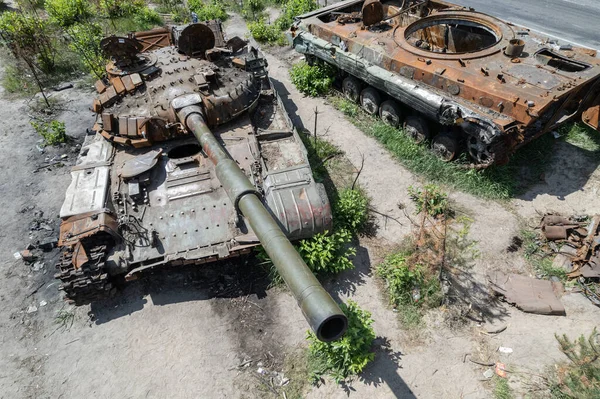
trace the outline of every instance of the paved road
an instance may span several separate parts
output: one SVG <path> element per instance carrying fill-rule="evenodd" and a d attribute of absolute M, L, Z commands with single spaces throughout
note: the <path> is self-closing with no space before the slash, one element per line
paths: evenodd
<path fill-rule="evenodd" d="M 584 46 L 600 50 L 600 0 L 449 0 L 450 2 L 475 8 L 475 10 L 486 13 L 517 24 L 522 25 L 540 32 Z"/>

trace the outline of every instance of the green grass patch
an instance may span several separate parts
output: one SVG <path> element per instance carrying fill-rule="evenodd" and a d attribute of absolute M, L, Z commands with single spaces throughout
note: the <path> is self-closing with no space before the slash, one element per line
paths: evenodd
<path fill-rule="evenodd" d="M 67 142 L 68 138 L 66 134 L 65 123 L 55 120 L 53 120 L 49 122 L 43 122 L 31 121 L 30 123 L 34 129 L 44 140 L 45 145 L 56 145 Z"/>
<path fill-rule="evenodd" d="M 583 123 L 575 123 L 561 126 L 558 131 L 564 141 L 591 153 L 590 155 L 596 155 L 600 154 L 600 134 Z"/>
<path fill-rule="evenodd" d="M 360 109 L 358 105 L 351 102 L 339 95 L 328 97 L 333 106 L 344 113 L 350 121 L 368 135 L 374 137 L 408 169 L 434 182 L 484 198 L 495 199 L 509 199 L 522 192 L 533 182 L 538 181 L 550 158 L 555 140 L 551 135 L 545 135 L 526 146 L 513 155 L 510 162 L 506 165 L 499 166 L 495 165 L 483 170 L 478 170 L 466 168 L 466 158 L 450 163 L 444 162 L 438 158 L 424 145 L 417 144 L 411 139 L 402 133 L 402 129 L 396 129 L 385 124 L 377 118 L 368 115 Z"/>

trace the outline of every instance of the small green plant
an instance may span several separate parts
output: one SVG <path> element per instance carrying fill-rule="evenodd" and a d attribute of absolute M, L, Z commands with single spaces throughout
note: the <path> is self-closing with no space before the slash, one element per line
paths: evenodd
<path fill-rule="evenodd" d="M 218 19 L 224 22 L 228 17 L 228 16 L 223 3 L 217 0 L 207 0 L 207 2 L 200 0 L 188 0 L 188 6 L 191 11 L 196 13 L 199 21 L 203 21 L 214 20 Z"/>
<path fill-rule="evenodd" d="M 561 365 L 558 369 L 555 379 L 551 384 L 551 391 L 552 397 L 557 398 L 594 399 L 600 397 L 600 335 L 595 328 L 588 338 L 582 335 L 576 340 L 572 341 L 564 334 L 561 336 L 555 335 L 561 350 L 569 359 L 570 363 Z"/>
<path fill-rule="evenodd" d="M 304 62 L 294 64 L 290 70 L 290 75 L 292 83 L 296 86 L 299 91 L 310 96 L 316 96 L 326 94 L 330 90 L 334 80 L 336 72 L 336 68 L 328 64 L 318 63 L 311 66 Z"/>
<path fill-rule="evenodd" d="M 512 399 L 513 397 L 510 387 L 507 380 L 498 376 L 494 376 L 492 380 L 494 386 L 493 393 L 494 399 Z"/>
<path fill-rule="evenodd" d="M 69 47 L 74 51 L 79 54 L 81 60 L 87 71 L 99 78 L 103 76 L 105 72 L 105 68 L 106 60 L 100 47 L 100 42 L 104 36 L 102 28 L 98 23 L 93 22 L 89 22 L 84 24 L 76 24 L 67 29 L 70 38 Z"/>
<path fill-rule="evenodd" d="M 353 234 L 357 234 L 363 230 L 368 220 L 368 208 L 369 202 L 367 197 L 361 190 L 348 188 L 343 190 L 339 193 L 339 197 L 334 206 L 334 222 L 337 228 L 343 229 L 347 230 Z"/>
<path fill-rule="evenodd" d="M 69 27 L 77 23 L 82 23 L 93 17 L 93 9 L 90 2 L 85 0 L 46 0 L 45 4 L 45 8 L 53 22 L 62 27 L 65 28 Z"/>
<path fill-rule="evenodd" d="M 375 353 L 371 350 L 375 336 L 372 325 L 373 321 L 370 312 L 363 310 L 354 302 L 349 299 L 348 304 L 341 304 L 342 309 L 348 319 L 348 328 L 345 335 L 340 340 L 329 342 L 321 342 L 312 331 L 308 331 L 307 338 L 309 342 L 309 364 L 312 383 L 318 383 L 325 374 L 329 375 L 338 383 L 353 375 L 357 375 L 362 372 L 369 362 L 375 359 Z"/>
<path fill-rule="evenodd" d="M 376 273 L 385 280 L 391 304 L 395 307 L 400 307 L 404 305 L 414 305 L 427 308 L 439 305 L 441 290 L 439 280 L 436 275 L 429 273 L 426 267 L 420 264 L 411 265 L 410 260 L 412 253 L 408 250 L 389 255 L 381 264 L 377 266 Z"/>
<path fill-rule="evenodd" d="M 263 19 L 256 20 L 258 21 L 248 23 L 248 28 L 250 32 L 256 41 L 260 43 L 273 44 L 278 43 L 278 44 L 282 43 L 285 39 L 282 33 L 276 25 L 270 24 L 266 24 Z"/>
<path fill-rule="evenodd" d="M 448 210 L 448 201 L 447 194 L 442 191 L 438 186 L 431 184 L 427 184 L 422 190 L 411 186 L 409 188 L 409 195 L 411 199 L 416 205 L 418 214 L 424 211 L 432 217 L 438 217 L 446 214 Z"/>
<path fill-rule="evenodd" d="M 43 137 L 46 145 L 55 145 L 67 142 L 68 138 L 66 134 L 65 123 L 55 120 L 48 122 L 41 122 L 31 121 L 30 123 L 34 129 L 39 135 Z"/>
<path fill-rule="evenodd" d="M 68 310 L 62 309 L 57 312 L 54 323 L 58 325 L 57 329 L 69 330 L 72 326 L 74 322 L 75 314 L 73 310 Z"/>
<path fill-rule="evenodd" d="M 351 259 L 356 253 L 356 249 L 350 246 L 352 235 L 348 230 L 342 229 L 329 234 L 327 232 L 319 234 L 299 242 L 298 251 L 310 269 L 315 273 L 338 273 L 342 271 L 352 269 L 354 266 Z"/>
<path fill-rule="evenodd" d="M 317 9 L 319 4 L 314 0 L 289 0 L 283 3 L 283 8 L 282 13 L 275 23 L 281 31 L 289 29 L 294 21 L 295 17 L 303 14 Z"/>

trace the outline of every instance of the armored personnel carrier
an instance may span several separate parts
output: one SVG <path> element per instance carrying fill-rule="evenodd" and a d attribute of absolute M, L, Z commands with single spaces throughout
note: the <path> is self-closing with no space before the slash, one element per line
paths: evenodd
<path fill-rule="evenodd" d="M 97 96 L 91 105 L 97 116 L 92 135 L 87 136 L 72 172 L 72 180 L 60 213 L 62 219 L 59 244 L 63 249 L 57 276 L 67 299 L 77 304 L 85 304 L 113 293 L 115 279 L 133 280 L 141 273 L 158 268 L 202 264 L 244 255 L 258 245 L 262 245 L 295 296 L 311 327 L 321 340 L 335 340 L 344 333 L 348 322 L 341 310 L 319 283 L 289 241 L 308 237 L 331 228 L 332 219 L 330 205 L 323 186 L 314 181 L 305 149 L 268 77 L 266 59 L 238 36 L 226 41 L 218 20 L 178 27 L 163 28 L 131 34 L 127 37 L 108 37 L 101 42 L 102 50 L 110 57 L 105 78 L 96 82 Z"/>
<path fill-rule="evenodd" d="M 348 0 L 299 16 L 289 32 L 290 40 L 297 51 L 305 55 L 309 63 L 318 60 L 336 66 L 343 78 L 342 91 L 352 101 L 359 102 L 368 113 L 380 116 L 385 122 L 397 127 L 403 124 L 405 133 L 420 142 L 430 140 L 434 152 L 446 161 L 452 161 L 460 152 L 467 152 L 474 166 L 485 167 L 495 163 L 505 163 L 516 149 L 567 122 L 581 120 L 595 129 L 599 128 L 600 102 L 600 62 L 595 51 L 549 40 L 524 28 L 473 10 L 437 0 Z"/>

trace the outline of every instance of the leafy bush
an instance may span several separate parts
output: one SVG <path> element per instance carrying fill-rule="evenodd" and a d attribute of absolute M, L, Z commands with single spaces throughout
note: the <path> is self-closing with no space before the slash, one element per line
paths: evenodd
<path fill-rule="evenodd" d="M 93 11 L 90 2 L 85 0 L 46 0 L 45 7 L 52 21 L 62 27 L 69 27 L 77 23 L 83 22 L 89 19 L 93 15 Z"/>
<path fill-rule="evenodd" d="M 191 11 L 196 13 L 199 21 L 205 21 L 218 19 L 224 22 L 228 17 L 223 4 L 217 0 L 213 0 L 209 3 L 206 3 L 202 0 L 188 0 L 188 6 Z"/>
<path fill-rule="evenodd" d="M 326 94 L 331 88 L 336 72 L 336 68 L 328 64 L 319 63 L 311 66 L 304 62 L 294 64 L 290 70 L 290 75 L 292 83 L 296 86 L 299 91 L 310 96 L 316 96 Z"/>
<path fill-rule="evenodd" d="M 414 305 L 418 307 L 430 307 L 439 304 L 441 289 L 439 281 L 436 275 L 431 275 L 422 264 L 410 265 L 411 252 L 407 250 L 389 255 L 376 269 L 376 273 L 385 280 L 390 302 L 394 307 L 398 307 L 406 305 Z"/>
<path fill-rule="evenodd" d="M 303 14 L 317 9 L 319 4 L 314 0 L 290 0 L 284 3 L 282 13 L 275 23 L 280 30 L 286 30 L 290 28 L 294 21 L 295 17 Z"/>
<path fill-rule="evenodd" d="M 417 188 L 409 187 L 409 195 L 410 197 L 416 205 L 418 214 L 424 211 L 431 216 L 435 217 L 444 215 L 448 210 L 448 203 L 447 194 L 442 191 L 439 187 L 433 184 L 427 184 L 423 190 Z"/>
<path fill-rule="evenodd" d="M 142 26 L 148 26 L 161 25 L 163 22 L 159 14 L 154 10 L 144 7 L 134 15 L 134 20 Z"/>
<path fill-rule="evenodd" d="M 309 362 L 311 370 L 311 378 L 313 383 L 317 383 L 323 375 L 328 374 L 338 383 L 350 376 L 359 374 L 376 355 L 371 350 L 375 335 L 372 325 L 373 321 L 371 317 L 371 313 L 363 310 L 354 302 L 349 300 L 347 305 L 342 303 L 341 307 L 348 319 L 348 329 L 345 335 L 339 340 L 325 343 L 319 340 L 312 331 L 308 331 L 307 336 L 309 343 Z"/>
<path fill-rule="evenodd" d="M 551 385 L 551 389 L 552 397 L 559 398 L 595 399 L 600 397 L 600 335 L 595 328 L 588 338 L 582 335 L 576 340 L 571 342 L 566 335 L 560 336 L 556 335 L 561 350 L 569 359 L 571 362 L 558 368 L 556 379 Z"/>
<path fill-rule="evenodd" d="M 32 63 L 37 63 L 44 72 L 50 72 L 54 66 L 55 52 L 52 42 L 48 22 L 35 16 L 19 12 L 8 11 L 0 14 L 0 31 L 3 39 L 17 59 L 21 59 L 27 63 L 31 69 Z"/>
<path fill-rule="evenodd" d="M 368 219 L 368 199 L 361 190 L 345 189 L 340 192 L 339 197 L 334 206 L 334 219 L 336 228 L 346 229 L 353 234 L 359 233 L 365 226 Z"/>
<path fill-rule="evenodd" d="M 315 273 L 338 273 L 342 271 L 352 269 L 354 266 L 350 258 L 356 254 L 356 248 L 348 246 L 352 239 L 352 234 L 347 230 L 342 229 L 331 234 L 326 233 L 317 234 L 311 238 L 300 241 L 298 251 L 310 269 Z"/>
<path fill-rule="evenodd" d="M 269 44 L 280 43 L 285 40 L 283 35 L 276 25 L 272 24 L 266 24 L 264 20 L 260 18 L 260 20 L 253 22 L 248 22 L 248 28 L 250 32 L 256 41 L 260 43 L 265 43 Z"/>
<path fill-rule="evenodd" d="M 104 68 L 106 61 L 100 47 L 100 42 L 104 36 L 101 26 L 97 23 L 90 22 L 83 24 L 77 24 L 71 27 L 68 31 L 71 39 L 69 47 L 80 55 L 82 62 L 88 71 L 100 78 L 104 73 Z"/>
<path fill-rule="evenodd" d="M 147 8 L 144 0 L 100 0 L 99 5 L 102 12 L 112 19 L 122 17 L 132 16 L 140 12 L 145 8 Z"/>
<path fill-rule="evenodd" d="M 50 122 L 41 122 L 31 121 L 30 123 L 34 129 L 39 135 L 43 137 L 46 145 L 56 145 L 61 143 L 65 143 L 68 139 L 68 136 L 66 134 L 65 123 L 54 120 Z"/>

